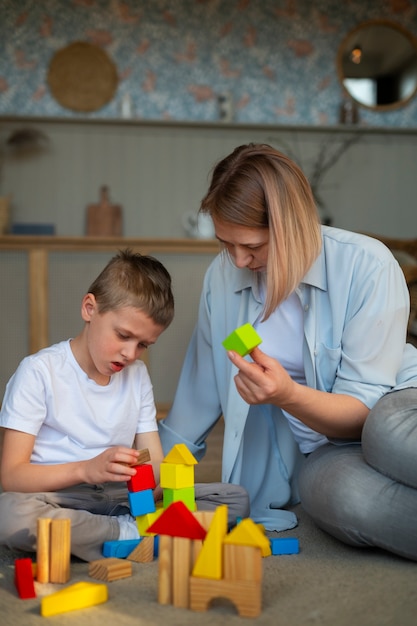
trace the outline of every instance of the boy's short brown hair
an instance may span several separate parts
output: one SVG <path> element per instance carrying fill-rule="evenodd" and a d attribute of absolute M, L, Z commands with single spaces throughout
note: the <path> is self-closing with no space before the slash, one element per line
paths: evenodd
<path fill-rule="evenodd" d="M 174 314 L 174 300 L 171 285 L 171 276 L 162 263 L 153 257 L 139 254 L 128 249 L 120 251 L 113 257 L 88 289 L 88 293 L 92 293 L 97 301 L 99 312 L 103 313 L 128 306 L 140 309 L 157 324 L 166 328 L 172 321 Z"/>

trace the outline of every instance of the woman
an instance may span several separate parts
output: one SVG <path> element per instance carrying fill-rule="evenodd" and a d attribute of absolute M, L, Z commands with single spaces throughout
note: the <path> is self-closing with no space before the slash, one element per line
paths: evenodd
<path fill-rule="evenodd" d="M 372 238 L 320 225 L 310 185 L 296 164 L 268 145 L 240 146 L 214 168 L 211 184 L 199 210 L 210 215 L 223 250 L 206 272 L 196 328 L 188 349 L 172 409 L 160 428 L 164 449 L 183 440 L 198 459 L 204 454 L 206 437 L 221 414 L 225 421 L 222 480 L 243 485 L 250 495 L 251 516 L 270 530 L 289 529 L 298 523 L 293 512 L 284 509 L 299 501 L 321 527 L 345 542 L 358 546 L 377 546 L 417 561 L 417 388 L 417 349 L 405 343 L 410 298 L 402 271 L 387 247 Z M 245 359 L 222 348 L 222 340 L 236 328 L 249 321 L 264 341 Z"/>

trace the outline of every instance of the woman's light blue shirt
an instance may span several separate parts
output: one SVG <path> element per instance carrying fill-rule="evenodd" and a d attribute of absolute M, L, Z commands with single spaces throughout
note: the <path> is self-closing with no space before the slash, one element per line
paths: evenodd
<path fill-rule="evenodd" d="M 253 476 L 252 484 L 246 484 L 252 503 L 256 502 L 254 518 L 280 530 L 294 526 L 296 522 L 287 511 L 270 511 L 272 499 L 275 508 L 297 502 L 296 475 L 301 456 L 280 410 L 275 407 L 250 407 L 238 394 L 233 380 L 236 370 L 227 357 L 221 343 L 234 329 L 247 322 L 253 324 L 263 311 L 257 275 L 249 270 L 236 268 L 225 254 L 219 254 L 207 270 L 200 301 L 198 320 L 187 351 L 172 409 L 165 420 L 160 423 L 160 433 L 165 453 L 176 443 L 184 442 L 197 459 L 201 459 L 206 449 L 206 437 L 220 416 L 224 415 L 225 425 L 222 464 L 222 481 L 240 484 L 243 474 Z M 370 408 L 387 392 L 403 387 L 417 386 L 417 349 L 405 343 L 409 306 L 409 294 L 402 270 L 389 250 L 377 240 L 354 233 L 323 226 L 321 253 L 297 289 L 304 313 L 304 366 L 307 385 L 318 390 L 355 396 Z M 268 413 L 268 427 L 259 428 L 259 439 L 252 427 L 251 442 L 243 436 L 250 408 L 251 419 L 263 421 Z M 268 478 L 267 468 L 276 463 L 273 467 L 275 493 L 262 493 L 260 477 Z M 248 463 L 253 469 L 247 472 Z"/>

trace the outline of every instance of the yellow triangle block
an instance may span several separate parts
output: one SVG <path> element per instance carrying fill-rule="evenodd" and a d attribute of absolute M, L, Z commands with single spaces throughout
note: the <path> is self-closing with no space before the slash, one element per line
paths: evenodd
<path fill-rule="evenodd" d="M 41 615 L 46 617 L 74 610 L 86 608 L 108 601 L 108 589 L 106 584 L 86 582 L 79 582 L 52 594 L 46 596 L 41 599 Z"/>
<path fill-rule="evenodd" d="M 223 541 L 227 533 L 227 505 L 221 505 L 216 509 L 201 550 L 197 558 L 192 572 L 192 576 L 221 580 L 223 576 Z"/>
<path fill-rule="evenodd" d="M 254 523 L 252 519 L 248 518 L 244 518 L 224 539 L 224 543 L 238 545 L 257 547 L 261 549 L 261 554 L 265 557 L 271 555 L 271 549 L 269 540 L 259 525 Z"/>
<path fill-rule="evenodd" d="M 197 461 L 185 444 L 176 444 L 171 450 L 164 459 L 164 462 L 168 463 L 189 465 L 193 465 L 197 464 Z"/>

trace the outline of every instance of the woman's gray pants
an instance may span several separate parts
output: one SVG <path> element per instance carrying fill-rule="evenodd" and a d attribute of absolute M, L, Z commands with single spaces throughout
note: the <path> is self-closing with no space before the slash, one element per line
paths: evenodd
<path fill-rule="evenodd" d="M 346 543 L 358 547 L 378 547 L 409 559 L 417 560 L 417 388 L 409 388 L 388 394 L 381 398 L 370 412 L 364 426 L 361 445 L 326 445 L 312 453 L 306 460 L 301 471 L 299 485 L 302 506 L 322 529 Z"/>

